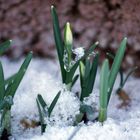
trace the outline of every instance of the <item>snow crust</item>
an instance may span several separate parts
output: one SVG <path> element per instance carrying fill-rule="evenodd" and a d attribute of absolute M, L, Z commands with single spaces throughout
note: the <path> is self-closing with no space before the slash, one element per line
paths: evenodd
<path fill-rule="evenodd" d="M 140 140 L 140 93 L 139 95 L 140 87 L 140 79 L 130 78 L 125 87 L 125 90 L 131 99 L 131 106 L 126 108 L 119 109 L 117 106 L 121 103 L 117 95 L 113 94 L 108 109 L 108 118 L 106 122 L 102 125 L 98 122 L 89 122 L 86 126 L 83 122 L 76 127 L 72 126 L 75 118 L 75 115 L 79 113 L 79 109 L 80 103 L 74 93 L 76 91 L 78 82 L 75 86 L 73 92 L 68 92 L 65 87 L 61 82 L 60 76 L 60 72 L 58 71 L 59 65 L 54 61 L 45 60 L 33 59 L 25 76 L 15 96 L 14 100 L 14 104 L 12 107 L 12 133 L 11 140 L 70 140 L 71 135 L 75 134 L 72 138 L 72 140 L 106 140 Z M 40 133 L 40 127 L 26 129 L 21 125 L 20 121 L 23 119 L 34 120 L 38 121 L 39 119 L 36 101 L 37 94 L 41 94 L 48 105 L 49 105 L 55 96 L 61 89 L 62 92 L 60 98 L 53 111 L 50 120 L 46 120 L 48 124 L 46 131 L 42 136 Z M 11 62 L 6 58 L 2 58 L 2 63 L 4 67 L 6 77 L 17 71 L 22 61 L 15 62 Z M 96 80 L 95 88 L 90 96 L 83 101 L 87 104 L 92 105 L 98 108 L 98 104 L 99 92 L 98 88 L 99 86 L 99 75 L 98 73 Z M 114 89 L 114 93 L 117 87 L 117 83 Z M 119 79 L 117 79 L 116 83 L 119 81 Z"/>

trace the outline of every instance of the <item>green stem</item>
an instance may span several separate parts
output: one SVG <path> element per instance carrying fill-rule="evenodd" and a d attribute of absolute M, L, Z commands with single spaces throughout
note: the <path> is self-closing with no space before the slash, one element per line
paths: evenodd
<path fill-rule="evenodd" d="M 2 130 L 6 130 L 7 131 L 7 135 L 10 135 L 11 133 L 11 110 L 4 110 L 3 114 L 4 112 L 4 115 L 0 117 L 2 117 L 1 120 L 2 118 L 1 123 L 1 129 L 2 129 L 1 133 L 4 131 Z"/>
<path fill-rule="evenodd" d="M 69 69 L 70 69 L 71 57 L 71 53 L 70 52 L 66 52 L 68 53 L 68 61 Z"/>
<path fill-rule="evenodd" d="M 100 108 L 99 112 L 99 116 L 98 121 L 100 122 L 104 122 L 107 118 L 107 109 L 105 108 Z"/>

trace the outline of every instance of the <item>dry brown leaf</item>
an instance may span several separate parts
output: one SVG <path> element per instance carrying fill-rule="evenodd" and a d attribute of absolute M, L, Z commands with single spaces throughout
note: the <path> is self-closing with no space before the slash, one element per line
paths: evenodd
<path fill-rule="evenodd" d="M 36 120 L 32 120 L 26 119 L 25 118 L 20 121 L 21 124 L 25 129 L 30 128 L 34 128 L 38 126 L 39 126 L 39 122 L 35 121 Z"/>
<path fill-rule="evenodd" d="M 131 100 L 127 93 L 122 89 L 118 92 L 118 94 L 119 98 L 123 101 L 122 102 L 119 106 L 118 104 L 118 108 L 121 108 L 126 107 L 130 105 Z"/>

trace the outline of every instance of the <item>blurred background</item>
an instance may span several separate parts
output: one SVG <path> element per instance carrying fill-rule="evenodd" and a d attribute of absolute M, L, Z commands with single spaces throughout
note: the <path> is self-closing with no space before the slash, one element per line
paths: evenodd
<path fill-rule="evenodd" d="M 6 40 L 11 39 L 13 40 L 12 48 L 7 52 L 7 55 L 12 58 L 18 58 L 22 56 L 31 50 L 34 51 L 35 56 L 50 58 L 52 59 L 56 57 L 55 45 L 54 42 L 52 22 L 50 14 L 50 6 L 53 4 L 56 8 L 59 16 L 60 24 L 63 33 L 64 24 L 68 21 L 71 23 L 73 32 L 74 40 L 74 47 L 88 47 L 94 43 L 95 41 L 99 41 L 99 50 L 101 53 L 101 59 L 105 56 L 105 51 L 113 52 L 117 49 L 123 37 L 128 37 L 128 46 L 124 62 L 122 66 L 125 71 L 135 66 L 140 67 L 140 0 L 0 0 L 0 43 Z M 135 75 L 140 77 L 140 69 L 138 69 L 135 74 Z"/>

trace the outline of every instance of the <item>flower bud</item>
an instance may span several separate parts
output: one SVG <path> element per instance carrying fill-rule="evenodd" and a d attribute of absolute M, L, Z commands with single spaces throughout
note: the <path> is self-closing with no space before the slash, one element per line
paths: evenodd
<path fill-rule="evenodd" d="M 72 50 L 73 40 L 72 32 L 70 27 L 70 23 L 68 21 L 65 26 L 64 35 L 64 41 L 66 49 L 68 52 L 69 53 L 71 53 Z"/>

